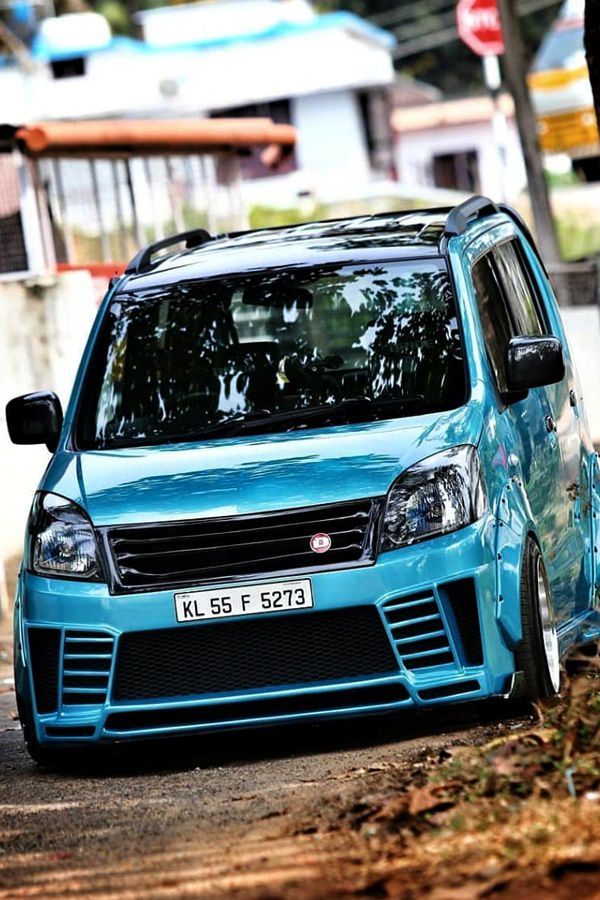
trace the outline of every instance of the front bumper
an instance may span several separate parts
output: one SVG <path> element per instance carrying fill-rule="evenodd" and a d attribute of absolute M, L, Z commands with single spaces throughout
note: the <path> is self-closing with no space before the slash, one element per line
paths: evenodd
<path fill-rule="evenodd" d="M 260 672 L 268 649 L 261 645 L 261 621 L 278 619 L 279 636 L 311 633 L 307 625 L 327 620 L 329 630 L 312 652 L 327 657 L 327 640 L 336 660 L 344 659 L 343 676 L 336 677 L 335 662 L 321 668 L 307 657 L 306 675 L 285 683 L 257 677 L 258 688 L 246 677 L 240 689 L 197 691 L 178 692 L 177 684 L 159 696 L 136 695 L 116 687 L 117 661 L 126 635 L 143 632 L 150 641 L 159 633 L 175 640 L 188 628 L 198 653 L 202 655 L 205 623 L 178 625 L 175 620 L 173 590 L 113 596 L 105 585 L 42 578 L 26 573 L 21 576 L 15 614 L 16 682 L 21 702 L 30 705 L 39 742 L 47 744 L 124 740 L 188 732 L 385 711 L 503 694 L 514 670 L 514 660 L 499 624 L 501 605 L 497 599 L 494 519 L 490 516 L 456 533 L 381 555 L 374 565 L 353 569 L 326 571 L 310 575 L 316 607 L 312 610 L 220 621 L 221 633 L 239 638 L 239 626 L 226 630 L 229 623 L 252 622 L 253 646 L 223 646 L 230 659 L 243 653 L 248 663 L 244 670 Z M 371 616 L 389 657 L 372 671 L 365 667 L 364 629 L 353 636 L 348 623 Z M 44 651 L 44 678 L 36 669 L 36 641 L 52 651 Z M 158 658 L 152 660 L 155 675 L 167 665 Z M 256 578 L 257 583 L 281 580 L 284 572 L 272 577 Z M 354 673 L 349 658 L 362 662 Z M 176 663 L 186 670 L 185 654 Z"/>

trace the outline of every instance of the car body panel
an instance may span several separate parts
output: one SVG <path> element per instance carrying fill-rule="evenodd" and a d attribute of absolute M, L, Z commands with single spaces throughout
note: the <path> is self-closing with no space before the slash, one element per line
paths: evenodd
<path fill-rule="evenodd" d="M 482 425 L 480 407 L 475 403 L 448 413 L 279 434 L 106 451 L 73 452 L 64 449 L 56 455 L 44 480 L 45 489 L 77 501 L 99 526 L 223 516 L 286 509 L 385 495 L 394 479 L 409 466 L 454 444 L 477 444 Z"/>

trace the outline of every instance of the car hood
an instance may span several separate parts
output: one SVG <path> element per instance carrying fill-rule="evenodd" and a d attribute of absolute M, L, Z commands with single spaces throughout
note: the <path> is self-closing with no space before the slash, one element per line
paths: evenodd
<path fill-rule="evenodd" d="M 85 508 L 96 526 L 236 515 L 300 507 L 384 495 L 400 473 L 419 460 L 455 445 L 478 442 L 482 421 L 476 404 L 468 405 L 447 413 L 301 432 L 115 450 L 75 452 L 63 450 L 56 454 L 43 481 L 42 488 L 72 499 Z"/>

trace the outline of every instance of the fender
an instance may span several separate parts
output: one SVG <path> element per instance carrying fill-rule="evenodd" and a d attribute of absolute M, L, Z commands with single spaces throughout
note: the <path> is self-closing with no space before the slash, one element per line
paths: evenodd
<path fill-rule="evenodd" d="M 507 644 L 513 650 L 518 646 L 522 638 L 520 599 L 520 577 L 526 536 L 532 533 L 539 540 L 528 498 L 524 490 L 523 483 L 517 475 L 507 480 L 501 492 L 495 513 L 496 521 L 496 575 L 498 589 L 496 607 L 496 616 L 500 629 Z"/>

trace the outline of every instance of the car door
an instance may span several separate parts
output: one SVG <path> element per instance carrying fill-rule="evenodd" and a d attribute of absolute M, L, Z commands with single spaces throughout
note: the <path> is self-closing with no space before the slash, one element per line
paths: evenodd
<path fill-rule="evenodd" d="M 585 579 L 582 565 L 586 555 L 586 546 L 581 527 L 581 443 L 574 399 L 574 373 L 569 354 L 565 348 L 565 377 L 560 383 L 536 389 L 543 411 L 543 417 L 554 451 L 551 483 L 549 471 L 544 481 L 547 504 L 545 514 L 553 525 L 550 544 L 546 551 L 546 564 L 552 566 L 552 584 L 554 601 L 559 621 L 571 618 L 586 592 Z M 527 261 L 523 246 L 517 237 L 497 245 L 493 252 L 500 279 L 519 334 L 541 335 L 554 332 L 532 271 Z M 564 333 L 555 334 L 564 343 Z"/>
<path fill-rule="evenodd" d="M 556 431 L 559 454 L 559 484 L 555 546 L 558 587 L 556 603 L 562 606 L 566 618 L 589 606 L 591 572 L 589 567 L 591 532 L 588 505 L 589 492 L 588 455 L 582 440 L 582 430 L 585 426 L 580 420 L 579 404 L 581 393 L 560 317 L 551 320 L 549 305 L 557 306 L 551 287 L 544 275 L 542 285 L 534 274 L 520 238 L 499 246 L 497 250 L 500 267 L 515 296 L 514 302 L 524 320 L 530 319 L 534 310 L 546 333 L 553 333 L 563 344 L 566 377 L 560 383 L 543 388 L 549 416 Z"/>
<path fill-rule="evenodd" d="M 557 436 L 547 419 L 550 413 L 544 388 L 530 390 L 527 396 L 515 402 L 510 402 L 505 368 L 506 350 L 510 339 L 518 335 L 543 333 L 543 323 L 526 319 L 517 304 L 496 247 L 478 259 L 472 267 L 472 278 L 489 364 L 497 392 L 496 400 L 501 433 L 505 434 L 509 460 L 515 459 L 510 468 L 511 473 L 521 475 L 538 529 L 553 593 L 560 590 L 560 572 L 555 561 L 555 536 L 562 523 L 559 518 L 562 511 L 559 486 L 560 458 Z"/>

